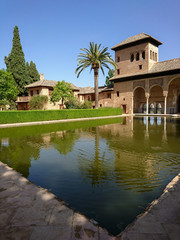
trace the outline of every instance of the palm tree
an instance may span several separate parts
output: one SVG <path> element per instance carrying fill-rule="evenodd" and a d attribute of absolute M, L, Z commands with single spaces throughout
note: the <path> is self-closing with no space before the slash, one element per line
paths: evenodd
<path fill-rule="evenodd" d="M 83 49 L 79 49 L 84 52 L 83 53 L 79 53 L 77 61 L 78 61 L 78 66 L 75 72 L 77 75 L 78 78 L 80 74 L 85 68 L 90 67 L 90 72 L 93 68 L 94 72 L 94 76 L 95 94 L 95 107 L 97 110 L 98 106 L 98 82 L 99 72 L 99 68 L 102 70 L 103 76 L 104 74 L 103 66 L 109 69 L 110 71 L 110 66 L 109 68 L 108 64 L 112 65 L 115 69 L 118 67 L 116 63 L 113 60 L 108 52 L 107 53 L 108 48 L 101 47 L 101 44 L 94 44 L 94 42 L 90 42 L 89 47 L 89 49 L 85 48 Z"/>

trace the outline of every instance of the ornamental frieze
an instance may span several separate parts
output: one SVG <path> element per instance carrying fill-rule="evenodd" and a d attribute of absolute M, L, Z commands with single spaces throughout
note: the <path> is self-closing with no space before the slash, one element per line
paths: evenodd
<path fill-rule="evenodd" d="M 141 80 L 143 81 L 134 81 L 133 84 L 133 89 L 137 87 L 143 87 L 145 90 L 145 80 Z"/>
<path fill-rule="evenodd" d="M 149 88 L 150 88 L 154 85 L 158 85 L 162 87 L 163 87 L 163 78 L 160 78 L 156 79 L 150 79 L 149 82 Z"/>

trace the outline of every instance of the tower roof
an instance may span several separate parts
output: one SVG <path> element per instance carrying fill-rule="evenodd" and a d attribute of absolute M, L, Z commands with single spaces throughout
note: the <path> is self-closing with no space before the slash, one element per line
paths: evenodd
<path fill-rule="evenodd" d="M 145 33 L 141 33 L 139 34 L 138 34 L 134 36 L 130 37 L 116 45 L 111 48 L 113 50 L 117 50 L 132 46 L 136 45 L 140 43 L 146 42 L 150 42 L 157 46 L 161 45 L 163 43 L 161 42 L 149 35 Z"/>

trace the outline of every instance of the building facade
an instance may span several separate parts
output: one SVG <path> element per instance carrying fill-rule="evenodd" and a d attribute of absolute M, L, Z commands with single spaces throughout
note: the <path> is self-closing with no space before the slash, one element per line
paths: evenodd
<path fill-rule="evenodd" d="M 118 66 L 114 77 L 109 80 L 114 81 L 114 90 L 112 96 L 112 107 L 121 107 L 124 113 L 165 113 L 176 113 L 180 112 L 180 58 L 170 60 L 161 62 L 158 61 L 159 55 L 159 47 L 162 43 L 148 34 L 142 33 L 127 39 L 111 48 L 115 51 L 115 60 Z"/>
<path fill-rule="evenodd" d="M 159 47 L 162 43 L 148 34 L 142 33 L 131 37 L 121 42 L 113 47 L 112 48 L 115 52 L 115 61 L 118 66 L 114 77 L 109 80 L 113 83 L 108 87 L 104 86 L 99 88 L 99 107 L 118 107 L 123 109 L 123 113 L 131 114 L 134 113 L 141 113 L 150 114 L 148 113 L 169 114 L 180 113 L 180 58 L 159 62 Z M 29 97 L 21 97 L 17 98 L 18 110 L 24 110 L 28 109 L 28 103 L 31 97 L 38 94 L 41 95 L 47 95 L 49 100 L 43 109 L 62 109 L 63 107 L 61 102 L 54 104 L 49 101 L 54 87 L 58 81 L 44 80 L 44 74 L 40 74 L 40 81 L 34 83 L 26 86 L 29 91 Z M 95 96 L 93 87 L 77 87 L 71 83 L 73 94 L 80 102 L 89 101 L 93 101 L 93 108 L 95 105 Z"/>

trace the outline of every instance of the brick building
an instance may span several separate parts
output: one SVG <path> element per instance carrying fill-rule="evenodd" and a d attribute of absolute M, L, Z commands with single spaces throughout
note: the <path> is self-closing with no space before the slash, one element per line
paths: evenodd
<path fill-rule="evenodd" d="M 144 33 L 142 33 L 126 39 L 113 47 L 112 48 L 115 52 L 115 60 L 118 66 L 114 77 L 110 80 L 114 82 L 114 89 L 112 95 L 112 107 L 122 107 L 124 113 L 175 113 L 180 112 L 180 58 L 170 60 L 161 62 L 158 62 L 159 50 L 158 48 L 162 43 L 151 36 Z"/>
<path fill-rule="evenodd" d="M 142 33 L 131 37 L 121 42 L 113 47 L 112 48 L 115 52 L 115 61 L 118 66 L 114 77 L 109 80 L 114 82 L 114 86 L 106 87 L 99 87 L 99 107 L 118 107 L 122 108 L 124 113 L 170 113 L 176 113 L 180 112 L 180 58 L 160 62 L 158 61 L 159 55 L 159 47 L 162 43 L 148 34 Z M 57 83 L 57 81 L 44 80 L 44 74 L 41 74 L 41 77 L 40 81 L 34 83 L 26 86 L 29 90 L 29 97 L 19 97 L 17 101 L 19 110 L 28 109 L 28 103 L 31 97 L 37 94 L 43 95 L 47 95 L 49 99 L 53 90 L 53 88 Z M 74 96 L 76 96 L 80 102 L 87 101 L 93 101 L 93 108 L 95 99 L 94 88 L 92 87 L 77 87 L 71 83 Z M 62 105 L 61 102 L 54 104 L 49 101 L 44 107 L 44 109 L 61 109 Z"/>

